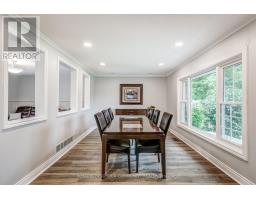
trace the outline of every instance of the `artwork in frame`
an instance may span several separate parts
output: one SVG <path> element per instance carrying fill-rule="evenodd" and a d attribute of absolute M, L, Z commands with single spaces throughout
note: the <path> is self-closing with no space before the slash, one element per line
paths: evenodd
<path fill-rule="evenodd" d="M 120 103 L 121 105 L 138 104 L 143 104 L 143 84 L 120 84 Z"/>

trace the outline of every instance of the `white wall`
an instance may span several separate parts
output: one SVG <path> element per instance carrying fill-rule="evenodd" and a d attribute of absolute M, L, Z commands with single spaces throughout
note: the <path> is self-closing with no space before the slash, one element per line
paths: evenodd
<path fill-rule="evenodd" d="M 94 103 L 95 107 L 94 108 L 95 112 L 101 111 L 103 109 L 110 107 L 113 109 L 118 108 L 145 108 L 151 105 L 155 106 L 162 111 L 166 111 L 167 107 L 167 78 L 146 78 L 141 77 L 137 78 L 123 77 L 106 77 L 102 78 L 100 77 L 96 77 L 95 80 Z M 120 95 L 119 93 L 120 89 L 120 84 L 143 84 L 143 105 L 119 105 Z"/>
<path fill-rule="evenodd" d="M 236 171 L 255 183 L 256 183 L 256 174 L 255 170 L 256 164 L 256 128 L 255 124 L 256 102 L 256 89 L 255 91 L 256 82 L 256 21 L 252 24 L 251 24 L 222 42 L 201 56 L 186 64 L 180 68 L 168 78 L 168 111 L 174 113 L 174 118 L 171 124 L 172 129 L 181 134 L 193 143 L 199 146 Z M 248 45 L 248 91 L 248 129 L 248 151 L 249 155 L 248 162 L 244 161 L 229 153 L 189 133 L 177 127 L 177 79 L 183 76 L 191 74 L 210 66 L 215 63 L 227 58 L 235 52 L 242 50 L 246 45 Z"/>
<path fill-rule="evenodd" d="M 94 120 L 92 110 L 81 112 L 66 116 L 57 118 L 57 97 L 58 93 L 57 82 L 58 73 L 57 69 L 58 63 L 58 56 L 60 56 L 76 66 L 81 68 L 81 66 L 68 56 L 63 55 L 61 52 L 54 48 L 46 42 L 42 40 L 40 46 L 48 51 L 48 108 L 48 119 L 42 122 L 5 130 L 0 130 L 0 184 L 14 184 L 55 153 L 56 145 L 63 141 L 65 139 L 71 136 L 75 137 L 81 134 L 94 125 Z M 3 67 L 1 62 L 0 73 L 0 125 L 2 125 L 3 117 Z M 91 77 L 91 91 L 93 91 L 93 77 Z M 0 19 L 0 34 L 2 34 L 2 24 Z M 79 100 L 81 97 L 81 88 L 79 88 Z"/>

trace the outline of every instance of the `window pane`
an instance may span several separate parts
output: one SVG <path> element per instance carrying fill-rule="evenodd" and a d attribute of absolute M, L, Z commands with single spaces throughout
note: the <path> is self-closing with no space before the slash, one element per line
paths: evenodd
<path fill-rule="evenodd" d="M 242 67 L 241 63 L 238 63 L 224 68 L 224 102 L 242 102 Z"/>
<path fill-rule="evenodd" d="M 8 119 L 9 121 L 33 117 L 35 116 L 35 76 L 36 66 L 35 61 L 25 60 L 21 60 L 17 61 L 8 61 Z"/>
<path fill-rule="evenodd" d="M 224 98 L 223 99 L 224 103 L 222 106 L 221 113 L 222 133 L 222 137 L 230 141 L 241 144 L 242 142 L 242 87 L 242 67 L 241 62 L 234 64 L 224 68 L 224 96 L 223 94 Z"/>
<path fill-rule="evenodd" d="M 187 103 L 182 102 L 180 105 L 180 109 L 181 109 L 180 111 L 181 115 L 180 113 L 181 120 L 180 118 L 181 123 L 186 124 L 188 123 L 188 114 L 187 107 Z"/>
<path fill-rule="evenodd" d="M 60 62 L 59 69 L 59 112 L 67 111 L 71 110 L 71 99 L 72 77 L 72 73 L 75 70 L 64 63 Z"/>
<path fill-rule="evenodd" d="M 205 133 L 215 134 L 216 130 L 216 74 L 215 72 L 203 75 L 196 77 L 191 80 L 192 110 L 192 126 L 201 130 Z"/>
<path fill-rule="evenodd" d="M 188 80 L 187 79 L 183 81 L 182 82 L 182 100 L 188 100 Z"/>
<path fill-rule="evenodd" d="M 223 105 L 222 106 L 221 112 L 222 120 L 222 137 L 228 140 L 238 143 L 242 144 L 242 106 L 240 105 L 233 105 L 225 104 Z"/>

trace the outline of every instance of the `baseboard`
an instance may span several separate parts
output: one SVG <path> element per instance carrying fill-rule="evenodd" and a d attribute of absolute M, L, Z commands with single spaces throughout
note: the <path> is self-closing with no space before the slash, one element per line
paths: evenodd
<path fill-rule="evenodd" d="M 25 185 L 29 184 L 34 181 L 37 177 L 45 171 L 52 165 L 57 161 L 65 154 L 70 150 L 77 144 L 94 130 L 97 128 L 94 126 L 93 126 L 76 138 L 68 145 L 57 153 L 53 155 L 47 160 L 41 164 L 24 177 L 15 184 L 16 185 Z"/>
<path fill-rule="evenodd" d="M 232 178 L 237 182 L 242 185 L 253 185 L 256 183 L 254 183 L 236 171 L 229 166 L 224 163 L 215 157 L 199 146 L 195 144 L 183 136 L 183 135 L 172 129 L 168 130 L 175 136 L 189 146 L 194 150 L 201 155 L 210 162 L 226 174 Z"/>

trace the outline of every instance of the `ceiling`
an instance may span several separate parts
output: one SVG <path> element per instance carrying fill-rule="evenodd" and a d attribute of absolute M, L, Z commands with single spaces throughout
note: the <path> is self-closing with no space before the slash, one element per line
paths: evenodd
<path fill-rule="evenodd" d="M 165 76 L 170 73 L 177 67 L 209 46 L 234 31 L 254 18 L 256 15 L 40 15 L 40 20 L 41 32 L 59 45 L 64 50 L 74 57 L 96 76 Z M 89 49 L 82 44 L 89 41 L 93 46 Z M 185 44 L 181 47 L 176 47 L 175 43 L 180 41 Z M 100 66 L 99 62 L 104 62 L 107 66 Z M 163 62 L 163 66 L 158 65 Z"/>

